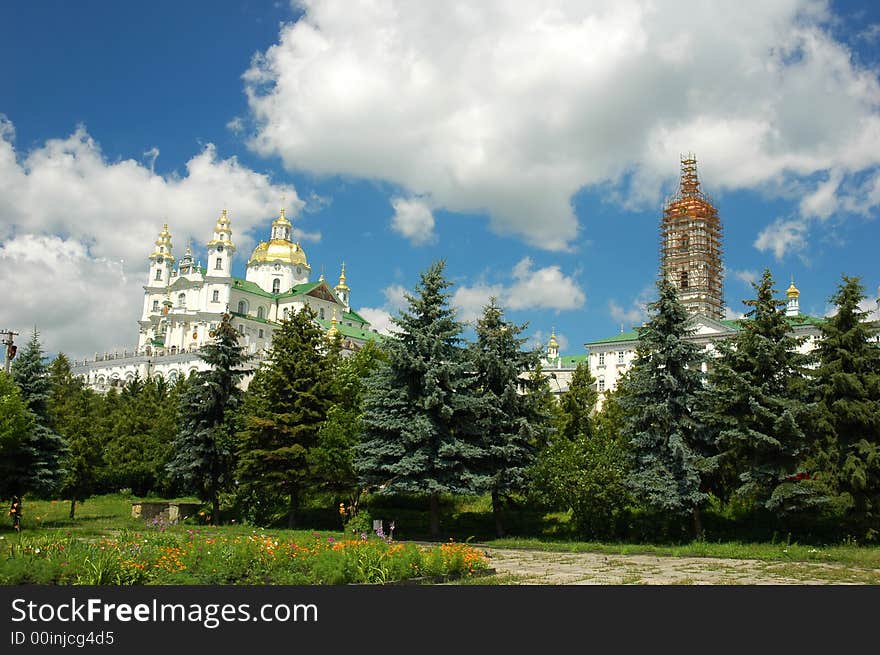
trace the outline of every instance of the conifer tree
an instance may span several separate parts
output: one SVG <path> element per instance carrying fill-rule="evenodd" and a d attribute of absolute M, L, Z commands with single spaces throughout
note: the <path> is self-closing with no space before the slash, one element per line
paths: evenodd
<path fill-rule="evenodd" d="M 743 302 L 749 309 L 738 333 L 718 346 L 718 356 L 713 362 L 707 390 L 704 418 L 717 440 L 727 466 L 731 466 L 739 474 L 734 493 L 739 497 L 781 514 L 801 509 L 816 501 L 809 487 L 792 483 L 805 452 L 805 436 L 803 426 L 807 419 L 807 407 L 801 398 L 803 369 L 808 360 L 796 351 L 803 339 L 792 336 L 783 310 L 785 303 L 774 298 L 773 279 L 769 270 L 765 270 L 760 282 L 753 284 L 757 297 Z"/>
<path fill-rule="evenodd" d="M 288 499 L 288 527 L 295 527 L 302 496 L 315 479 L 310 451 L 317 445 L 319 431 L 333 402 L 333 357 L 326 354 L 327 345 L 324 333 L 315 322 L 316 314 L 306 305 L 301 310 L 291 315 L 274 333 L 270 354 L 249 386 L 243 429 L 240 435 L 237 476 L 244 494 L 284 494 Z"/>
<path fill-rule="evenodd" d="M 363 416 L 364 434 L 357 450 L 355 462 L 363 483 L 384 492 L 404 492 L 426 494 L 429 499 L 431 537 L 440 537 L 440 493 L 473 494 L 486 490 L 489 481 L 483 470 L 485 456 L 480 442 L 482 426 L 477 421 L 479 400 L 474 390 L 474 377 L 461 342 L 462 327 L 448 304 L 450 283 L 442 276 L 445 264 L 441 259 L 422 273 L 414 295 L 406 294 L 408 308 L 393 320 L 398 330 L 383 342 L 389 360 L 369 378 Z"/>
<path fill-rule="evenodd" d="M 619 402 L 626 416 L 623 429 L 631 448 L 632 468 L 628 483 L 634 494 L 654 510 L 692 516 L 694 537 L 702 536 L 700 509 L 708 497 L 702 488 L 704 475 L 714 464 L 712 447 L 702 426 L 695 416 L 698 395 L 702 385 L 698 346 L 686 339 L 692 333 L 686 311 L 677 298 L 675 287 L 662 275 L 658 283 L 658 299 L 649 305 L 651 316 L 648 322 L 639 329 L 639 346 L 634 364 L 623 382 Z"/>
<path fill-rule="evenodd" d="M 849 501 L 856 522 L 866 530 L 880 531 L 880 348 L 874 339 L 867 320 L 868 314 L 859 307 L 865 297 L 860 278 L 844 276 L 832 300 L 838 310 L 820 326 L 822 336 L 817 346 L 818 367 L 812 374 L 818 413 L 817 427 L 824 437 L 819 444 L 818 461 L 825 464 L 823 471 L 837 491 Z"/>
<path fill-rule="evenodd" d="M 181 382 L 173 386 L 152 377 L 142 381 L 137 375 L 117 393 L 112 388 L 104 398 L 106 418 L 102 422 L 106 429 L 105 456 L 105 467 L 101 477 L 105 488 L 110 491 L 118 491 L 125 488 L 130 489 L 135 495 L 144 496 L 152 492 L 169 492 L 169 479 L 165 468 L 171 456 L 171 445 L 178 428 L 178 404 L 180 395 L 185 385 Z"/>
<path fill-rule="evenodd" d="M 43 496 L 49 495 L 58 489 L 64 478 L 65 470 L 63 465 L 67 450 L 63 438 L 50 428 L 51 420 L 48 409 L 50 386 L 47 368 L 38 332 L 34 329 L 33 335 L 24 349 L 12 363 L 12 375 L 33 417 L 33 426 L 28 438 L 21 444 L 20 463 L 15 471 L 13 487 L 19 489 L 18 493 L 31 492 Z"/>
<path fill-rule="evenodd" d="M 234 462 L 236 431 L 235 418 L 243 393 L 238 383 L 246 372 L 241 366 L 249 359 L 239 341 L 239 334 L 231 324 L 231 316 L 225 313 L 213 334 L 213 341 L 202 348 L 199 355 L 212 368 L 195 373 L 188 382 L 179 402 L 180 415 L 178 431 L 172 445 L 173 455 L 166 467 L 171 477 L 182 482 L 186 490 L 194 492 L 203 500 L 212 502 L 211 518 L 214 525 L 220 525 L 220 492 L 226 486 L 231 484 Z"/>
<path fill-rule="evenodd" d="M 535 381 L 528 375 L 539 363 L 538 352 L 522 350 L 526 339 L 519 336 L 526 326 L 504 321 L 503 311 L 492 297 L 476 326 L 477 340 L 470 345 L 471 366 L 476 374 L 477 393 L 481 400 L 477 420 L 482 426 L 482 447 L 485 451 L 484 471 L 488 476 L 497 536 L 504 537 L 503 506 L 509 495 L 524 490 L 527 480 L 526 472 L 546 440 L 549 416 L 543 413 L 539 395 L 532 394 L 543 381 Z"/>
<path fill-rule="evenodd" d="M 69 359 L 61 352 L 49 366 L 50 393 L 49 406 L 53 429 L 63 437 L 68 447 L 68 454 L 65 463 L 66 474 L 61 489 L 61 497 L 70 500 L 69 518 L 74 519 L 77 501 L 83 501 L 94 493 L 97 483 L 98 474 L 103 465 L 103 453 L 97 429 L 99 400 L 94 392 L 86 387 L 81 379 L 72 374 Z"/>
<path fill-rule="evenodd" d="M 19 470 L 26 462 L 23 446 L 29 438 L 33 425 L 34 418 L 21 394 L 21 390 L 5 371 L 0 371 L 0 497 L 7 499 L 15 495 L 21 496 L 23 490 L 20 484 L 21 476 Z"/>
<path fill-rule="evenodd" d="M 591 374 L 588 362 L 583 361 L 578 363 L 572 375 L 568 390 L 560 396 L 560 402 L 562 413 L 562 423 L 560 431 L 565 438 L 573 440 L 580 436 L 588 438 L 594 434 L 593 415 L 598 396 L 595 379 Z"/>
<path fill-rule="evenodd" d="M 375 342 L 367 341 L 364 346 L 348 357 L 341 358 L 335 368 L 333 379 L 333 395 L 335 402 L 328 411 L 326 420 L 319 430 L 318 441 L 311 454 L 315 475 L 321 487 L 336 494 L 344 499 L 345 506 L 353 513 L 357 511 L 360 494 L 360 486 L 354 464 L 354 453 L 362 432 L 361 414 L 367 379 L 374 369 L 384 361 L 384 353 Z"/>

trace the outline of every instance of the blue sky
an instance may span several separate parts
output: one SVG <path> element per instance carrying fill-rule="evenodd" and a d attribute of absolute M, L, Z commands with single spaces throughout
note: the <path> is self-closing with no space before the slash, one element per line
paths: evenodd
<path fill-rule="evenodd" d="M 237 244 L 237 274 L 284 202 L 314 271 L 334 281 L 344 260 L 354 306 L 381 328 L 430 262 L 444 257 L 460 317 L 471 320 L 493 294 L 535 341 L 545 341 L 554 326 L 566 354 L 582 353 L 584 344 L 642 321 L 658 266 L 657 228 L 664 200 L 677 184 L 680 154 L 695 153 L 704 189 L 716 202 L 724 226 L 725 299 L 732 316 L 752 292 L 748 282 L 769 266 L 781 295 L 792 275 L 801 290 L 801 310 L 823 315 L 842 274 L 862 276 L 874 310 L 880 277 L 877 261 L 880 193 L 880 12 L 872 3 L 787 0 L 767 3 L 601 2 L 364 3 L 318 0 L 307 2 L 7 2 L 0 10 L 0 280 L 8 295 L 0 310 L 0 329 L 41 330 L 45 349 L 78 357 L 134 345 L 149 252 L 163 222 L 168 221 L 178 257 L 190 238 L 199 258 L 221 208 L 229 209 Z"/>

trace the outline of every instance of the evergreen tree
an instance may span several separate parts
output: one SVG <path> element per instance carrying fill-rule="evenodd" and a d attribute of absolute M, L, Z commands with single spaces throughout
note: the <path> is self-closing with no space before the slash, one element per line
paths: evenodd
<path fill-rule="evenodd" d="M 305 305 L 300 311 L 293 314 L 275 331 L 269 356 L 249 386 L 243 429 L 240 436 L 237 476 L 244 494 L 259 495 L 281 493 L 288 497 L 288 527 L 295 527 L 302 495 L 315 480 L 311 452 L 318 443 L 318 434 L 334 401 L 332 382 L 334 357 L 326 355 L 327 345 L 324 334 L 315 321 L 316 314 Z"/>
<path fill-rule="evenodd" d="M 23 491 L 20 485 L 21 475 L 19 471 L 26 462 L 23 446 L 28 440 L 33 427 L 34 417 L 29 410 L 18 386 L 5 371 L 0 371 L 0 497 L 8 499 L 15 495 L 20 497 Z"/>
<path fill-rule="evenodd" d="M 649 305 L 650 320 L 639 329 L 639 345 L 633 366 L 624 380 L 619 401 L 625 414 L 624 434 L 630 443 L 633 469 L 627 482 L 635 495 L 655 510 L 692 516 L 695 539 L 702 535 L 700 509 L 708 497 L 702 488 L 704 475 L 713 467 L 712 447 L 702 426 L 695 417 L 697 398 L 702 386 L 699 358 L 700 348 L 686 338 L 692 333 L 686 311 L 677 298 L 675 289 L 664 275 L 658 282 L 658 299 Z"/>
<path fill-rule="evenodd" d="M 236 426 L 235 421 L 242 394 L 239 382 L 246 371 L 240 368 L 249 358 L 239 344 L 239 334 L 231 324 L 231 317 L 227 312 L 222 318 L 213 335 L 213 342 L 205 345 L 200 352 L 200 357 L 212 368 L 198 372 L 188 381 L 185 391 L 181 394 L 179 406 L 180 411 L 179 428 L 172 444 L 173 455 L 166 468 L 172 479 L 182 481 L 185 490 L 196 493 L 198 497 L 213 504 L 211 516 L 214 525 L 220 525 L 220 491 L 231 483 L 234 464 Z"/>
<path fill-rule="evenodd" d="M 531 394 L 544 380 L 535 381 L 528 374 L 538 365 L 540 358 L 538 352 L 522 350 L 526 339 L 519 336 L 526 327 L 503 320 L 503 311 L 492 298 L 477 323 L 476 330 L 477 340 L 470 345 L 472 368 L 476 374 L 477 393 L 482 400 L 476 420 L 481 423 L 483 432 L 482 447 L 486 453 L 484 471 L 488 476 L 497 536 L 504 537 L 503 507 L 510 494 L 524 490 L 527 480 L 527 471 L 534 461 L 537 452 L 546 440 L 549 416 L 541 411 L 540 396 Z"/>
<path fill-rule="evenodd" d="M 12 485 L 21 492 L 31 492 L 43 496 L 48 496 L 59 488 L 66 473 L 63 465 L 67 450 L 63 438 L 49 427 L 51 422 L 48 410 L 50 386 L 45 359 L 37 330 L 34 329 L 33 335 L 25 348 L 12 363 L 12 374 L 33 417 L 33 427 L 28 437 L 21 445 L 20 464 L 14 474 L 15 480 Z"/>
<path fill-rule="evenodd" d="M 562 422 L 560 429 L 561 435 L 570 440 L 574 440 L 580 436 L 588 438 L 593 435 L 594 429 L 592 416 L 597 400 L 596 382 L 590 371 L 589 362 L 583 361 L 578 363 L 572 375 L 568 390 L 561 395 L 560 402 L 562 413 Z"/>
<path fill-rule="evenodd" d="M 880 346 L 873 340 L 866 313 L 860 309 L 860 302 L 866 297 L 859 277 L 844 277 L 832 299 L 838 310 L 820 326 L 822 336 L 817 346 L 818 368 L 812 373 L 814 394 L 818 402 L 818 427 L 824 437 L 819 444 L 818 462 L 833 488 L 847 500 L 858 524 L 868 533 L 880 531 Z"/>
<path fill-rule="evenodd" d="M 805 436 L 802 426 L 806 420 L 808 409 L 802 399 L 802 375 L 807 359 L 796 351 L 804 339 L 793 337 L 783 309 L 785 304 L 774 297 L 773 280 L 769 270 L 765 270 L 759 283 L 754 284 L 756 297 L 743 302 L 749 309 L 738 333 L 731 339 L 718 345 L 718 356 L 713 363 L 706 395 L 704 418 L 718 442 L 727 466 L 738 472 L 734 495 L 772 511 L 787 513 L 809 506 L 816 500 L 810 488 L 795 483 L 799 465 L 805 453 Z"/>
<path fill-rule="evenodd" d="M 361 416 L 367 378 L 384 359 L 384 353 L 375 342 L 367 341 L 363 347 L 350 356 L 341 359 L 335 369 L 332 394 L 336 401 L 328 411 L 326 420 L 319 430 L 317 443 L 310 453 L 315 475 L 322 488 L 344 498 L 345 506 L 351 509 L 351 513 L 356 513 L 360 496 L 360 487 L 354 463 L 354 454 L 362 432 Z"/>
<path fill-rule="evenodd" d="M 186 385 L 181 382 L 173 386 L 154 378 L 143 381 L 137 375 L 117 393 L 112 388 L 104 398 L 105 418 L 102 423 L 106 431 L 105 452 L 105 467 L 102 475 L 104 487 L 109 491 L 116 491 L 127 488 L 140 497 L 153 492 L 165 493 L 171 489 L 165 467 L 172 454 L 171 445 L 178 428 L 178 410 L 179 398 Z"/>
<path fill-rule="evenodd" d="M 94 392 L 87 388 L 81 379 L 72 374 L 69 359 L 61 352 L 49 366 L 50 394 L 48 406 L 52 421 L 51 427 L 63 437 L 68 447 L 68 454 L 65 463 L 66 474 L 61 489 L 61 497 L 70 500 L 70 519 L 75 518 L 76 501 L 83 501 L 95 492 L 98 474 L 103 465 L 103 453 L 97 429 L 99 400 Z"/>
<path fill-rule="evenodd" d="M 364 434 L 356 452 L 355 463 L 364 484 L 384 492 L 406 492 L 427 494 L 429 498 L 431 536 L 437 538 L 440 534 L 439 498 L 442 493 L 472 494 L 481 492 L 488 487 L 488 477 L 482 472 L 485 458 L 481 442 L 478 406 L 481 402 L 474 390 L 474 378 L 461 343 L 461 327 L 448 303 L 450 283 L 443 276 L 444 262 L 439 260 L 422 273 L 414 295 L 406 294 L 409 309 L 393 320 L 398 330 L 383 342 L 388 358 L 387 364 L 379 367 L 369 379 L 363 418 Z"/>

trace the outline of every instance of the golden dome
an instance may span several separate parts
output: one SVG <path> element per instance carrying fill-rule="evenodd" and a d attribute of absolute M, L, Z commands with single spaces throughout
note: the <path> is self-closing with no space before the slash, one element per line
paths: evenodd
<path fill-rule="evenodd" d="M 786 292 L 787 297 L 792 298 L 797 298 L 800 294 L 799 290 L 795 286 L 793 280 L 790 285 Z"/>
<path fill-rule="evenodd" d="M 551 348 L 558 348 L 558 343 L 555 336 L 555 329 L 551 331 L 551 336 L 548 345 Z"/>
<path fill-rule="evenodd" d="M 305 253 L 299 244 L 281 239 L 272 239 L 267 242 L 262 242 L 257 245 L 248 261 L 248 265 L 259 263 L 272 263 L 276 262 L 284 264 L 299 265 L 309 268 Z"/>
<path fill-rule="evenodd" d="M 343 262 L 340 276 L 339 283 L 335 288 L 335 290 L 340 291 L 348 291 L 350 290 L 346 283 L 345 269 L 345 265 Z"/>

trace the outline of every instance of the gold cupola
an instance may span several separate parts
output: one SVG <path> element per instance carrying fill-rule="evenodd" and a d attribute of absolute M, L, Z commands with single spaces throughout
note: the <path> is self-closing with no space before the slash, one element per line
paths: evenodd
<path fill-rule="evenodd" d="M 310 270 L 305 253 L 300 244 L 291 242 L 290 237 L 292 225 L 285 215 L 284 209 L 282 207 L 279 217 L 274 220 L 272 224 L 271 239 L 267 242 L 260 242 L 254 250 L 248 262 L 248 266 L 264 263 L 277 263 L 301 266 L 306 269 Z"/>
<path fill-rule="evenodd" d="M 793 278 L 789 287 L 786 292 L 787 298 L 799 298 L 800 293 L 794 283 Z"/>
<path fill-rule="evenodd" d="M 350 290 L 346 283 L 345 269 L 345 265 L 343 262 L 341 270 L 339 281 L 335 288 L 336 291 L 348 291 Z"/>
<path fill-rule="evenodd" d="M 227 248 L 235 250 L 235 247 L 232 238 L 231 222 L 228 213 L 228 209 L 223 209 L 215 225 L 213 239 L 207 243 L 208 248 L 218 245 L 223 245 Z"/>
<path fill-rule="evenodd" d="M 165 223 L 155 243 L 155 247 L 154 251 L 150 256 L 151 259 L 164 259 L 173 262 L 174 258 L 171 253 L 172 249 L 171 235 L 168 229 L 168 224 Z"/>

